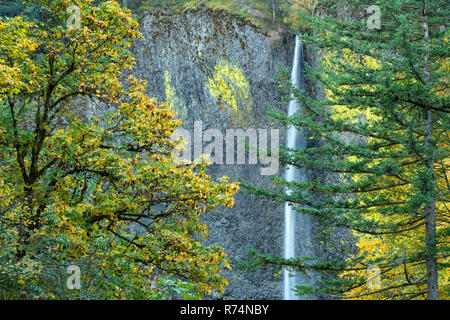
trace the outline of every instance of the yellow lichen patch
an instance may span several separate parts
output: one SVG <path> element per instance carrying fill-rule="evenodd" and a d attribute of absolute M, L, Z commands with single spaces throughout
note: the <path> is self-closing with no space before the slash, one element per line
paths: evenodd
<path fill-rule="evenodd" d="M 166 98 L 166 102 L 171 109 L 174 109 L 174 99 L 175 95 L 170 85 L 170 76 L 168 71 L 166 69 L 165 74 L 165 88 Z"/>
<path fill-rule="evenodd" d="M 251 122 L 250 116 L 252 100 L 250 92 L 250 86 L 245 76 L 239 67 L 232 63 L 226 62 L 222 62 L 214 67 L 214 71 L 213 78 L 208 78 L 209 91 L 212 96 L 216 98 L 220 106 L 228 115 L 234 125 L 238 124 L 244 127 Z"/>
<path fill-rule="evenodd" d="M 177 112 L 178 117 L 182 118 L 186 116 L 187 112 L 182 102 L 177 99 L 175 92 L 171 86 L 171 79 L 168 70 L 166 70 L 165 73 L 165 86 L 166 102 L 169 107 L 173 110 Z"/>

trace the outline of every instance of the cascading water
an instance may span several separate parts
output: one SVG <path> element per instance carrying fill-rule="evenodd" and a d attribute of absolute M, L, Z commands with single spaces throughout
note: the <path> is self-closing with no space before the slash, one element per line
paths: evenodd
<path fill-rule="evenodd" d="M 311 225 L 310 217 L 302 214 L 296 213 L 291 204 L 287 202 L 285 206 L 284 246 L 284 258 L 289 259 L 297 256 L 312 256 Z M 298 274 L 284 269 L 283 274 L 283 300 L 293 300 L 307 298 L 295 296 L 292 290 L 295 285 L 312 285 L 312 280 L 308 275 Z M 291 81 L 294 86 L 301 89 L 304 88 L 303 61 L 303 44 L 297 36 L 295 42 L 295 49 L 293 65 L 291 76 Z M 295 127 L 290 125 L 287 131 L 287 136 L 286 147 L 294 149 L 303 149 L 306 145 L 306 140 L 302 132 L 297 130 Z M 306 173 L 304 169 L 288 165 L 285 172 L 285 180 L 289 182 L 306 182 Z M 297 111 L 298 104 L 293 96 L 288 108 L 288 116 L 294 115 Z M 291 194 L 292 190 L 286 189 L 286 194 Z"/>

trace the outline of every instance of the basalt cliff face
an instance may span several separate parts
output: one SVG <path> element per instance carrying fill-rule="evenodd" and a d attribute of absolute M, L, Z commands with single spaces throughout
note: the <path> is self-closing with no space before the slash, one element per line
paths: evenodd
<path fill-rule="evenodd" d="M 251 164 L 249 150 L 243 163 L 238 165 L 237 146 L 232 147 L 231 156 L 235 158 L 230 162 L 226 136 L 228 131 L 242 129 L 245 134 L 253 130 L 266 132 L 267 139 L 257 134 L 258 148 L 266 148 L 260 141 L 267 142 L 267 148 L 272 148 L 277 140 L 281 146 L 286 143 L 286 129 L 265 114 L 269 106 L 281 112 L 287 112 L 287 100 L 284 93 L 280 91 L 276 80 L 282 69 L 291 70 L 295 47 L 295 34 L 280 28 L 267 34 L 261 32 L 250 23 L 230 14 L 205 9 L 178 14 L 165 15 L 160 12 L 149 12 L 140 19 L 140 29 L 144 37 L 135 41 L 133 48 L 136 61 L 134 75 L 148 82 L 147 91 L 150 96 L 169 104 L 183 122 L 182 128 L 190 134 L 191 155 L 193 159 L 201 152 L 198 145 L 199 134 L 203 136 L 202 148 L 221 140 L 223 164 L 212 164 L 209 172 L 215 180 L 226 175 L 233 181 L 242 181 L 270 189 L 271 183 L 269 176 L 262 174 L 265 167 L 266 173 L 284 175 L 284 168 L 272 164 L 262 164 L 259 159 L 256 164 Z M 262 269 L 244 273 L 236 267 L 235 261 L 248 259 L 247 249 L 252 248 L 259 252 L 282 257 L 285 219 L 284 203 L 276 203 L 240 192 L 235 197 L 234 208 L 219 208 L 202 216 L 210 232 L 208 243 L 222 246 L 232 261 L 233 271 L 224 271 L 230 283 L 221 299 L 283 299 L 283 280 L 281 276 L 274 277 L 270 270 Z M 300 219 L 295 228 L 295 256 L 312 255 L 324 259 L 341 258 L 338 254 L 313 240 L 319 233 L 320 226 L 312 219 L 308 225 L 302 224 Z M 322 243 L 350 242 L 346 232 L 339 230 L 329 235 Z M 305 45 L 303 55 L 305 61 L 314 66 L 320 58 L 320 53 Z M 318 84 L 305 81 L 305 90 L 313 97 L 319 98 L 325 94 Z M 311 179 L 322 173 L 305 171 L 305 179 Z M 306 131 L 304 139 L 307 147 L 318 143 L 309 139 Z M 211 129 L 216 130 L 215 139 L 205 136 Z M 327 175 L 323 179 L 336 181 L 341 178 Z M 271 129 L 279 129 L 279 137 L 271 135 Z M 316 281 L 322 278 L 318 275 L 312 275 Z M 316 296 L 311 298 L 323 299 L 327 297 Z M 218 139 L 217 132 L 222 135 Z"/>
<path fill-rule="evenodd" d="M 148 80 L 148 94 L 171 105 L 183 121 L 182 127 L 193 133 L 194 123 L 201 124 L 203 132 L 207 129 L 218 129 L 225 137 L 226 129 L 268 129 L 274 126 L 265 113 L 268 106 L 284 110 L 282 93 L 278 90 L 276 80 L 280 66 L 290 69 L 295 44 L 293 34 L 266 36 L 249 24 L 232 16 L 207 10 L 198 11 L 165 17 L 158 13 L 147 13 L 139 23 L 144 37 L 135 42 L 133 49 L 137 64 L 134 72 L 137 77 Z M 219 208 L 215 212 L 204 214 L 204 219 L 211 234 L 207 242 L 221 245 L 232 260 L 247 258 L 247 247 L 279 256 L 282 252 L 283 226 L 283 205 L 278 205 L 241 193 L 236 195 L 236 203 L 232 209 Z M 235 269 L 226 273 L 230 283 L 223 297 L 233 299 L 281 299 L 281 280 L 272 278 L 263 270 L 241 274 Z M 214 178 L 228 176 L 235 181 L 239 179 L 266 187 L 270 186 L 269 177 L 261 175 L 262 164 L 252 165 L 247 157 L 245 164 L 216 164 L 211 166 L 210 171 Z M 284 143 L 284 132 L 280 130 L 280 143 Z M 224 145 L 224 163 L 226 157 Z M 282 174 L 282 167 L 277 173 Z"/>

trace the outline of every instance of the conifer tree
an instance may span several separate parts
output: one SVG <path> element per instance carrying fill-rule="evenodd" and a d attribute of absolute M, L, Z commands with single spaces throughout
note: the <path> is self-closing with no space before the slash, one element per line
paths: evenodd
<path fill-rule="evenodd" d="M 284 125 L 292 124 L 300 129 L 305 128 L 311 138 L 319 142 L 315 146 L 299 150 L 284 149 L 281 155 L 281 162 L 321 173 L 304 183 L 288 183 L 280 177 L 272 177 L 278 188 L 274 191 L 246 184 L 247 191 L 282 202 L 291 202 L 299 213 L 312 215 L 325 232 L 337 227 L 344 227 L 356 237 L 358 252 L 340 260 L 324 261 L 311 256 L 287 260 L 252 252 L 252 266 L 264 264 L 304 271 L 336 272 L 340 276 L 319 282 L 312 288 L 299 287 L 297 291 L 343 296 L 350 298 L 400 299 L 436 299 L 448 297 L 449 202 L 448 158 L 449 102 L 448 95 L 449 65 L 446 23 L 450 12 L 445 0 L 430 1 L 395 0 L 391 1 L 346 1 L 347 11 L 355 14 L 351 17 L 340 18 L 324 13 L 312 16 L 300 12 L 300 19 L 305 28 L 299 35 L 305 43 L 317 49 L 323 55 L 318 66 L 305 65 L 308 81 L 320 83 L 327 98 L 313 98 L 311 93 L 290 88 L 299 102 L 300 108 L 296 115 L 290 118 L 272 111 L 272 115 Z M 371 287 L 370 270 L 378 270 L 380 282 Z M 331 8 L 336 1 L 321 1 L 321 8 Z M 324 177 L 339 176 L 338 181 L 334 183 Z M 366 9 L 375 4 L 375 9 Z M 293 192 L 285 192 L 286 187 Z"/>

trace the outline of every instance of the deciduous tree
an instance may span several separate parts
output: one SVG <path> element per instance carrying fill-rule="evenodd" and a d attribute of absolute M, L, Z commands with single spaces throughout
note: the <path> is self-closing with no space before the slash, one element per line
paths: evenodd
<path fill-rule="evenodd" d="M 230 267 L 226 254 L 219 246 L 202 244 L 208 234 L 205 224 L 200 221 L 200 215 L 220 205 L 232 206 L 237 186 L 225 177 L 215 183 L 206 172 L 206 163 L 201 159 L 193 163 L 173 162 L 171 155 L 177 143 L 170 138 L 180 123 L 168 106 L 147 97 L 144 82 L 128 75 L 135 62 L 130 49 L 133 39 L 140 36 L 138 26 L 127 9 L 122 9 L 116 1 L 106 1 L 94 7 L 91 0 L 28 1 L 44 18 L 40 21 L 31 21 L 26 17 L 0 18 L 0 298 L 18 298 L 21 292 L 27 292 L 29 297 L 44 295 L 49 298 L 163 298 L 167 289 L 179 291 L 189 298 L 223 291 L 227 283 L 220 271 Z M 66 267 L 71 264 L 79 265 L 81 273 L 81 290 L 70 291 L 66 286 Z M 108 111 L 88 116 L 80 113 L 80 106 L 87 101 Z M 68 26 L 66 22 L 79 8 L 80 28 Z M 75 11 L 65 13 L 70 5 L 77 6 Z"/>

